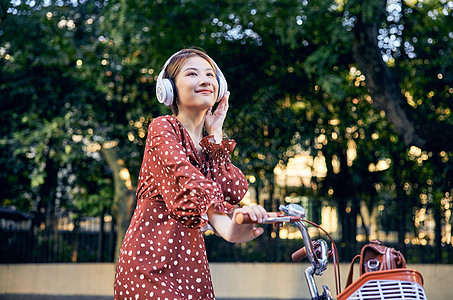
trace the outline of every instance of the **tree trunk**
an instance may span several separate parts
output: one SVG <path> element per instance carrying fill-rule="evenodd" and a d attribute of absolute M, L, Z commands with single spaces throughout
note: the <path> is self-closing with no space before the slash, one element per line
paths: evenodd
<path fill-rule="evenodd" d="M 408 206 L 407 205 L 407 197 L 404 196 L 403 193 L 397 192 L 397 199 L 396 197 L 397 205 L 397 215 L 396 213 L 397 218 L 398 238 L 398 248 L 399 250 L 404 252 L 406 251 L 405 234 L 407 230 L 406 223 Z M 399 190 L 401 189 L 396 189 Z"/>
<path fill-rule="evenodd" d="M 78 255 L 79 241 L 80 236 L 79 232 L 80 226 L 80 222 L 79 218 L 78 218 L 73 221 L 74 223 L 74 228 L 72 232 L 73 240 L 72 250 L 72 254 L 71 261 L 74 263 L 76 263 L 78 259 Z"/>
<path fill-rule="evenodd" d="M 124 163 L 118 156 L 117 148 L 107 148 L 103 147 L 101 150 L 113 174 L 114 188 L 114 196 L 111 213 L 117 225 L 117 238 L 115 251 L 114 262 L 117 262 L 122 242 L 126 231 L 129 225 L 132 214 L 136 204 L 135 193 L 132 187 L 125 179 L 121 177 L 120 172 L 125 169 L 127 171 L 124 167 Z"/>
<path fill-rule="evenodd" d="M 434 240 L 435 258 L 435 262 L 437 263 L 441 263 L 442 261 L 442 219 L 441 206 L 440 199 L 434 199 L 433 204 L 434 215 L 435 223 L 435 235 Z"/>
<path fill-rule="evenodd" d="M 407 213 L 408 206 L 406 202 L 409 200 L 405 193 L 403 192 L 404 184 L 405 179 L 401 177 L 402 170 L 405 166 L 400 167 L 399 160 L 399 152 L 395 151 L 392 151 L 393 171 L 393 180 L 396 184 L 396 199 L 395 197 L 396 205 L 396 219 L 398 234 L 398 246 L 399 250 L 404 252 L 406 251 L 405 236 L 407 229 L 406 225 Z"/>
<path fill-rule="evenodd" d="M 104 206 L 102 209 L 102 213 L 100 219 L 100 229 L 98 237 L 98 246 L 97 261 L 99 262 L 103 262 L 104 257 L 105 243 L 105 233 L 104 229 L 105 223 L 104 218 L 106 213 L 106 209 Z"/>
<path fill-rule="evenodd" d="M 445 122 L 440 122 L 430 123 L 422 115 L 418 118 L 413 117 L 417 110 L 410 108 L 401 92 L 398 81 L 393 75 L 390 69 L 383 60 L 381 50 L 379 47 L 377 38 L 380 25 L 384 22 L 386 15 L 385 6 L 387 1 L 379 0 L 369 0 L 361 2 L 362 11 L 371 6 L 375 9 L 372 19 L 364 13 L 357 15 L 357 22 L 353 29 L 354 35 L 353 48 L 352 50 L 354 59 L 358 64 L 359 68 L 366 78 L 366 85 L 371 95 L 374 107 L 385 112 L 387 117 L 394 127 L 394 129 L 403 139 L 406 145 L 415 145 L 426 150 L 437 151 L 449 151 L 453 150 L 453 142 L 451 144 L 449 135 L 443 134 L 446 132 L 453 132 L 453 127 Z"/>
<path fill-rule="evenodd" d="M 40 188 L 41 200 L 45 199 L 45 229 L 49 234 L 48 244 L 49 250 L 49 257 L 50 261 L 54 261 L 58 253 L 58 225 L 56 201 L 56 192 L 58 184 L 58 166 L 49 155 L 55 143 L 53 139 L 50 139 L 47 145 L 48 149 L 46 154 L 46 158 L 45 171 L 46 176 L 44 184 L 42 184 Z"/>

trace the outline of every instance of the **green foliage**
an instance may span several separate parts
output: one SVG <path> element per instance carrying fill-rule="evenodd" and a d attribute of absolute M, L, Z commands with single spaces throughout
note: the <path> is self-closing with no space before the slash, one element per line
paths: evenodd
<path fill-rule="evenodd" d="M 204 48 L 223 70 L 231 90 L 230 109 L 225 132 L 238 142 L 233 158 L 243 171 L 257 180 L 253 185 L 262 188 L 273 184 L 275 166 L 286 162 L 302 149 L 326 159 L 327 174 L 325 178 L 312 178 L 313 188 L 301 188 L 302 192 L 316 199 L 337 205 L 346 241 L 355 241 L 355 221 L 361 213 L 358 208 L 362 202 L 371 211 L 381 205 L 393 208 L 379 213 L 383 230 L 415 231 L 412 212 L 424 209 L 445 211 L 440 202 L 449 197 L 451 206 L 452 153 L 446 145 L 437 145 L 437 151 L 422 149 L 417 153 L 397 135 L 383 112 L 375 108 L 366 85 L 368 80 L 359 69 L 352 50 L 356 41 L 353 31 L 359 22 L 376 25 L 381 54 L 387 61 L 388 69 L 398 81 L 417 130 L 425 135 L 444 135 L 443 126 L 452 125 L 452 63 L 451 8 L 446 3 L 435 1 L 425 3 L 373 1 L 233 1 L 117 1 L 103 2 L 39 2 L 33 7 L 22 1 L 2 2 L 0 18 L 0 91 L 2 98 L 0 114 L 0 157 L 2 190 L 0 204 L 27 210 L 45 211 L 56 205 L 83 215 L 98 216 L 104 208 L 110 209 L 113 197 L 112 173 L 97 148 L 104 142 L 114 141 L 134 184 L 139 171 L 148 125 L 152 118 L 170 111 L 157 103 L 154 94 L 156 77 L 166 59 L 180 48 L 195 46 Z M 370 168 L 385 160 L 389 168 L 373 172 Z M 354 160 L 350 156 L 351 147 L 355 149 Z M 402 208 L 408 216 L 398 216 Z M 423 126 L 428 122 L 438 127 Z"/>
<path fill-rule="evenodd" d="M 21 209 L 42 211 L 53 205 L 58 197 L 61 206 L 71 206 L 71 189 L 80 189 L 78 178 L 85 175 L 85 171 L 79 167 L 87 163 L 102 168 L 97 157 L 88 157 L 82 142 L 93 141 L 94 131 L 109 119 L 100 108 L 105 100 L 105 95 L 97 91 L 94 83 L 83 79 L 76 67 L 78 44 L 83 43 L 83 36 L 70 24 L 71 15 L 79 15 L 68 7 L 59 8 L 51 6 L 46 9 L 30 10 L 27 15 L 9 14 L 2 24 L 2 49 L 6 52 L 2 56 L 2 82 L 0 89 L 5 100 L 2 104 L 1 120 L 3 124 L 11 124 L 7 127 L 2 127 L 2 152 L 11 154 L 2 156 L 2 163 L 5 167 L 2 177 L 12 189 L 4 190 L 4 199 L 16 199 L 12 202 Z M 60 15 L 60 23 L 53 18 Z M 109 139 L 104 134 L 101 139 Z"/>

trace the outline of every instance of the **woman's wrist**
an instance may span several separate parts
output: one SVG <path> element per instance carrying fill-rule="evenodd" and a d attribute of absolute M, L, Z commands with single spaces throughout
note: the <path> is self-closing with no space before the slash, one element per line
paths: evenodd
<path fill-rule="evenodd" d="M 215 131 L 209 134 L 212 135 L 214 139 L 214 143 L 219 144 L 222 142 L 222 138 L 223 134 L 221 130 L 219 131 Z"/>
<path fill-rule="evenodd" d="M 208 219 L 215 232 L 223 238 L 228 241 L 231 229 L 231 220 L 227 215 L 223 213 L 219 213 L 214 211 L 214 206 L 212 206 L 208 209 L 207 213 Z"/>

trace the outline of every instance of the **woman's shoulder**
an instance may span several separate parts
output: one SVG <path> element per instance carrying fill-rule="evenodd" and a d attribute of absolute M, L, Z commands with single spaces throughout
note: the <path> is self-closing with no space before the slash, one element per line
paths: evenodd
<path fill-rule="evenodd" d="M 151 124 L 158 124 L 163 123 L 161 124 L 167 123 L 165 124 L 171 123 L 175 123 L 175 117 L 174 117 L 170 115 L 164 115 L 154 118 L 151 122 Z"/>
<path fill-rule="evenodd" d="M 159 131 L 172 131 L 176 133 L 179 131 L 177 125 L 176 118 L 170 115 L 164 115 L 166 116 L 161 116 L 154 118 L 151 122 L 149 126 L 149 130 L 154 132 Z"/>
<path fill-rule="evenodd" d="M 153 119 L 150 124 L 151 127 L 161 128 L 165 128 L 169 126 L 170 125 L 174 127 L 175 127 L 176 121 L 174 117 L 170 115 L 166 115 L 164 116 L 160 116 Z"/>

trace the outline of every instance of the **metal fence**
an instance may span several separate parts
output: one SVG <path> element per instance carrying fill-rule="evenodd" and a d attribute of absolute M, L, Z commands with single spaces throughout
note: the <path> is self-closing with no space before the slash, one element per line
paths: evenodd
<path fill-rule="evenodd" d="M 112 262 L 114 258 L 114 250 L 116 239 L 116 232 L 113 220 L 107 218 L 107 221 L 101 222 L 100 218 L 85 218 L 76 221 L 68 217 L 58 219 L 54 227 L 47 227 L 42 224 L 39 226 L 34 226 L 31 219 L 24 218 L 20 219 L 8 219 L 0 217 L 0 263 L 40 263 L 63 262 Z"/>
<path fill-rule="evenodd" d="M 250 242 L 242 244 L 232 244 L 215 235 L 211 235 L 205 238 L 208 257 L 209 262 L 291 262 L 291 254 L 303 246 L 303 241 L 300 239 L 281 239 L 264 236 Z M 385 245 L 401 251 L 405 257 L 406 261 L 411 264 L 422 263 L 430 263 L 453 264 L 453 248 L 451 244 L 445 244 L 440 248 L 441 255 L 440 261 L 436 256 L 437 248 L 431 245 L 419 245 L 407 244 L 402 250 L 396 243 L 384 242 Z M 359 254 L 365 242 L 345 244 L 336 241 L 340 262 L 348 263 L 351 262 L 355 255 Z"/>
<path fill-rule="evenodd" d="M 48 263 L 71 262 L 113 262 L 117 235 L 114 223 L 110 215 L 103 218 L 84 218 L 77 221 L 69 217 L 58 219 L 55 226 L 47 227 L 43 225 L 34 226 L 31 219 L 26 217 L 13 219 L 3 218 L 0 211 L 0 263 Z M 208 258 L 210 262 L 290 262 L 291 254 L 304 245 L 301 239 L 286 239 L 272 238 L 269 231 L 261 237 L 248 243 L 236 244 L 229 243 L 215 235 L 205 236 Z M 391 246 L 401 250 L 409 263 L 438 263 L 453 264 L 453 248 L 451 244 L 446 244 L 440 249 L 441 255 L 440 262 L 436 257 L 440 251 L 431 245 L 405 245 L 404 249 L 399 249 L 396 244 L 386 243 L 387 246 Z M 338 243 L 339 258 L 343 262 L 349 262 L 359 252 L 364 243 L 356 243 L 349 245 Z"/>

